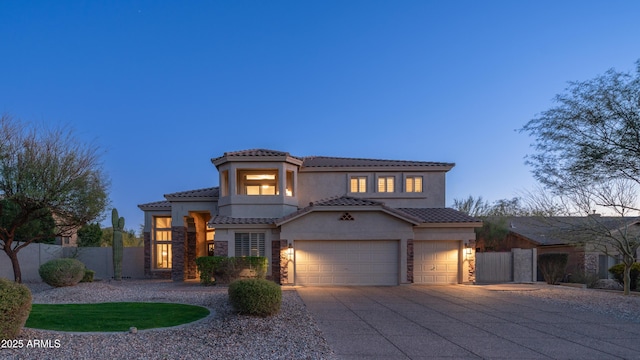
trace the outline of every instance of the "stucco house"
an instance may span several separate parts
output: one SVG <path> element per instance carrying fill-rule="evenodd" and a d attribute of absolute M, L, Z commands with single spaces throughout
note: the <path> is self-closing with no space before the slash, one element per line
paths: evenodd
<path fill-rule="evenodd" d="M 281 284 L 310 285 L 355 285 L 452 284 L 473 281 L 474 228 L 482 225 L 480 221 L 445 206 L 445 174 L 455 166 L 449 163 L 312 156 L 298 157 L 282 151 L 254 149 L 226 153 L 211 160 L 219 174 L 219 186 L 163 195 L 166 200 L 138 205 L 145 214 L 144 235 L 146 276 L 181 280 L 197 278 L 195 258 L 208 255 L 235 256 L 266 256 L 269 260 L 269 278 Z"/>

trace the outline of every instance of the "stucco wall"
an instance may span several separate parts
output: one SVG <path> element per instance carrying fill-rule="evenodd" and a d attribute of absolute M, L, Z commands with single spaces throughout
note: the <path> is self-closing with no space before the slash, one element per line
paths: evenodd
<path fill-rule="evenodd" d="M 298 185 L 300 190 L 298 197 L 300 206 L 305 206 L 312 202 L 332 197 L 346 195 L 365 198 L 380 201 L 391 207 L 413 207 L 436 208 L 445 206 L 445 172 L 377 172 L 373 171 L 357 172 L 321 172 L 303 171 L 298 174 Z M 404 180 L 407 175 L 423 177 L 423 193 L 410 193 L 404 192 Z M 367 176 L 367 193 L 349 193 L 349 180 L 351 176 Z M 395 191 L 391 193 L 377 193 L 377 180 L 378 176 L 395 176 Z"/>

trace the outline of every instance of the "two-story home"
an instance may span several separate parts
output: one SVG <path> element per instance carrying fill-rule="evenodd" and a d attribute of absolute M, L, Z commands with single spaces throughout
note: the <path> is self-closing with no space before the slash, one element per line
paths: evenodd
<path fill-rule="evenodd" d="M 445 174 L 455 166 L 449 163 L 328 157 L 297 157 L 281 151 L 255 149 L 226 153 L 211 160 L 219 172 L 219 187 L 166 194 L 164 201 L 138 205 L 144 211 L 145 273 L 151 277 L 166 277 L 178 281 L 197 278 L 195 258 L 208 255 L 235 256 L 266 256 L 269 260 L 269 278 L 281 284 L 310 285 L 393 285 L 414 283 L 427 284 L 451 284 L 472 281 L 473 274 L 474 227 L 482 226 L 479 221 L 460 212 L 445 207 Z"/>

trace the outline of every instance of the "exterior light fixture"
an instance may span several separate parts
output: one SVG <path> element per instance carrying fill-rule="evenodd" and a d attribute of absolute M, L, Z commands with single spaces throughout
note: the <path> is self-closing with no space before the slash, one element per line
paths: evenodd
<path fill-rule="evenodd" d="M 292 244 L 289 244 L 287 250 L 287 256 L 288 260 L 293 260 L 293 254 L 294 256 L 293 248 Z"/>
<path fill-rule="evenodd" d="M 472 249 L 470 244 L 465 244 L 465 252 L 467 256 L 473 255 L 472 254 Z"/>

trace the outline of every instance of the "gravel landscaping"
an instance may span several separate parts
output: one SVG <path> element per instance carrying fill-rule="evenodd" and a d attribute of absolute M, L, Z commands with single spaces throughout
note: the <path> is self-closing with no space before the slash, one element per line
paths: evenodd
<path fill-rule="evenodd" d="M 108 281 L 80 284 L 74 287 L 54 288 L 42 283 L 28 284 L 33 293 L 34 303 L 79 303 L 121 301 L 175 302 L 204 306 L 213 311 L 210 316 L 197 322 L 172 328 L 140 331 L 136 333 L 69 333 L 24 328 L 17 340 L 21 342 L 18 349 L 0 349 L 0 358 L 29 359 L 91 359 L 100 358 L 119 359 L 132 358 L 155 359 L 219 358 L 230 359 L 337 359 L 317 325 L 294 289 L 284 289 L 281 312 L 273 317 L 261 318 L 236 315 L 229 304 L 226 287 L 203 287 L 196 283 L 175 283 L 168 281 L 143 280 L 139 281 L 125 280 L 120 282 Z M 531 290 L 522 290 L 523 285 L 502 287 L 514 296 L 535 297 L 544 302 L 606 314 L 618 318 L 640 323 L 640 295 L 623 296 L 620 292 L 536 284 L 530 286 Z"/>
<path fill-rule="evenodd" d="M 236 315 L 229 304 L 226 287 L 203 287 L 196 283 L 177 284 L 167 281 L 125 281 L 119 282 L 105 282 L 83 283 L 73 287 L 52 288 L 45 284 L 26 284 L 33 290 L 33 303 L 75 303 L 129 301 L 173 302 L 205 306 L 213 312 L 210 316 L 200 321 L 172 328 L 140 331 L 136 333 L 68 333 L 24 328 L 17 340 L 22 340 L 21 349 L 0 349 L 0 358 L 31 359 L 125 359 L 138 358 L 143 359 L 205 358 L 228 359 L 336 359 L 314 320 L 310 316 L 298 294 L 293 290 L 284 290 L 281 312 L 274 317 L 262 318 Z"/>
<path fill-rule="evenodd" d="M 586 310 L 608 315 L 618 318 L 640 323 L 640 293 L 633 293 L 628 296 L 624 296 L 621 291 L 604 290 L 579 288 L 564 286 L 544 285 L 531 285 L 539 289 L 532 291 L 511 291 L 519 295 L 539 298 L 543 301 Z"/>

